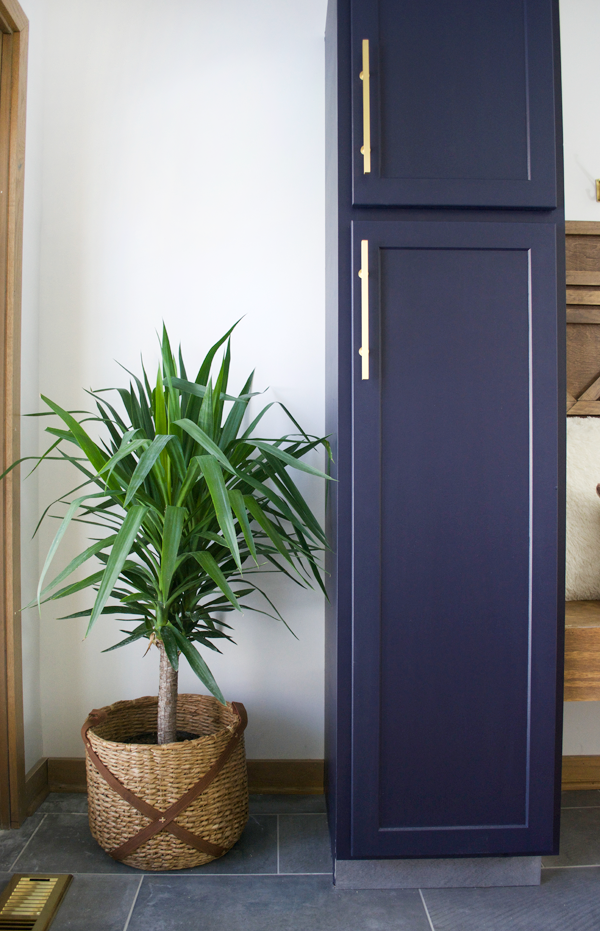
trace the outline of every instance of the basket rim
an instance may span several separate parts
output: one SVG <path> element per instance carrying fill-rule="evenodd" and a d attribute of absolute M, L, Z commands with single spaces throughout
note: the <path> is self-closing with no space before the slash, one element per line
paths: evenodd
<path fill-rule="evenodd" d="M 196 738 L 164 744 L 157 744 L 137 743 L 107 739 L 96 733 L 93 727 L 89 728 L 88 734 L 101 743 L 107 746 L 130 748 L 144 752 L 151 752 L 181 749 L 188 749 L 193 745 L 199 745 L 203 742 L 212 741 L 226 734 L 231 735 L 236 725 L 235 719 L 230 725 L 226 725 L 210 734 L 201 735 Z M 158 696 L 147 695 L 134 699 L 128 699 L 120 700 L 96 710 L 110 715 L 112 711 L 121 710 L 128 706 L 141 705 L 158 705 Z M 186 698 L 207 700 L 222 705 L 214 696 L 197 693 L 179 693 L 178 698 Z M 231 702 L 226 702 L 225 707 L 237 718 Z"/>

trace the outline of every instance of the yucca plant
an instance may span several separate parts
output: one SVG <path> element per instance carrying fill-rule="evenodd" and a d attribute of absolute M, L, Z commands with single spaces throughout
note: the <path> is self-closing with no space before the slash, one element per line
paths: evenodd
<path fill-rule="evenodd" d="M 324 588 L 318 556 L 327 544 L 323 531 L 288 471 L 290 467 L 324 479 L 328 476 L 301 461 L 314 448 L 329 449 L 326 439 L 307 435 L 286 410 L 298 433 L 268 439 L 254 435 L 271 404 L 267 404 L 245 429 L 242 424 L 252 396 L 252 374 L 238 396 L 227 394 L 232 327 L 208 352 L 194 381 L 188 379 L 180 349 L 177 363 L 164 327 L 161 344 L 161 363 L 153 388 L 142 365 L 142 379 L 133 376 L 128 388 L 94 390 L 95 413 L 69 412 L 42 395 L 50 416 L 59 416 L 62 426 L 45 428 L 55 439 L 37 463 L 53 458 L 74 465 L 85 477 L 84 482 L 53 503 L 67 507 L 46 558 L 38 585 L 37 603 L 52 602 L 88 588 L 96 592 L 92 607 L 66 617 L 89 617 L 87 634 L 101 616 L 116 615 L 120 621 L 136 625 L 110 651 L 145 639 L 160 650 L 158 743 L 175 741 L 178 667 L 181 654 L 204 685 L 221 703 L 224 698 L 198 646 L 219 652 L 218 641 L 232 640 L 231 627 L 221 616 L 243 609 L 261 610 L 243 600 L 258 591 L 265 600 L 263 612 L 286 623 L 253 578 L 266 569 L 283 572 L 302 586 Z M 50 564 L 71 522 L 84 522 L 96 528 L 89 545 L 48 584 L 44 585 Z M 102 566 L 79 581 L 64 584 L 72 573 L 95 556 Z M 224 345 L 222 361 L 214 384 L 210 374 L 217 351 Z M 92 420 L 103 439 L 96 443 L 84 425 Z M 122 410 L 107 401 L 106 392 L 117 390 Z"/>

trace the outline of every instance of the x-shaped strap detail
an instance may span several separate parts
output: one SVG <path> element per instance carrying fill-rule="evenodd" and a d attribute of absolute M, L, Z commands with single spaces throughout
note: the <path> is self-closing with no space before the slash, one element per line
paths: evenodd
<path fill-rule="evenodd" d="M 109 852 L 115 860 L 122 860 L 155 835 L 165 830 L 192 847 L 216 858 L 226 852 L 224 848 L 194 834 L 174 821 L 194 800 L 200 796 L 222 770 L 237 746 L 247 725 L 247 715 L 243 704 L 234 702 L 232 705 L 238 717 L 238 722 L 226 746 L 216 761 L 202 777 L 182 796 L 165 811 L 160 811 L 141 799 L 123 785 L 105 765 L 95 752 L 88 737 L 89 729 L 103 722 L 107 717 L 106 712 L 93 710 L 83 726 L 82 735 L 90 760 L 109 786 L 133 807 L 150 820 L 149 824 L 120 846 Z"/>

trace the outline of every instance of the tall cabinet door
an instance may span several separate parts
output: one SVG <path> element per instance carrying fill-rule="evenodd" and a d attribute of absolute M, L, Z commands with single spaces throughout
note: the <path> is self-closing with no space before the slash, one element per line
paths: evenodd
<path fill-rule="evenodd" d="M 557 627 L 559 579 L 556 557 L 560 521 L 558 507 L 556 228 L 551 224 L 499 222 L 358 222 L 353 223 L 353 512 L 352 856 L 372 858 L 544 853 L 552 850 L 556 840 L 555 796 Z M 359 351 L 369 333 L 368 374 Z"/>
<path fill-rule="evenodd" d="M 556 140 L 553 64 L 556 43 L 551 0 L 351 0 L 353 127 L 353 205 L 396 205 L 552 208 L 556 206 Z"/>

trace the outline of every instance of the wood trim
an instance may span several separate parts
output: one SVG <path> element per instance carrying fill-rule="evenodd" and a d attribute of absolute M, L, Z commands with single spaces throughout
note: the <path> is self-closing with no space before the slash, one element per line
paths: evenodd
<path fill-rule="evenodd" d="M 26 84 L 28 33 L 28 20 L 16 0 L 0 0 L 1 55 L 0 68 L 0 399 L 2 413 L 0 417 L 0 472 L 19 458 L 20 421 L 20 335 Z M 4 481 L 0 490 L 0 528 L 3 544 L 0 575 L 0 827 L 19 826 L 25 816 L 26 806 L 22 694 L 20 550 L 20 473 L 16 468 Z"/>
<path fill-rule="evenodd" d="M 563 791 L 600 789 L 600 756 L 589 755 L 591 756 L 563 756 L 562 787 Z"/>
<path fill-rule="evenodd" d="M 324 794 L 324 760 L 247 760 L 249 789 L 252 794 Z M 87 789 L 86 783 L 85 762 L 84 758 L 43 758 L 27 773 L 25 791 L 27 817 L 35 811 L 50 792 L 70 792 L 85 793 Z"/>
<path fill-rule="evenodd" d="M 47 796 L 50 790 L 48 783 L 48 762 L 46 758 L 42 758 L 38 762 L 27 774 L 25 780 L 25 802 L 26 816 L 28 817 L 37 809 Z"/>
<path fill-rule="evenodd" d="M 52 792 L 78 792 L 85 793 L 87 790 L 85 764 L 85 758 L 49 758 L 47 762 L 48 778 L 48 789 Z"/>
<path fill-rule="evenodd" d="M 251 793 L 260 794 L 324 794 L 324 760 L 247 760 L 249 788 Z"/>

